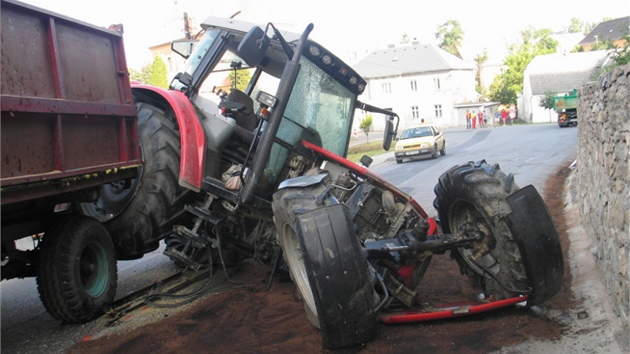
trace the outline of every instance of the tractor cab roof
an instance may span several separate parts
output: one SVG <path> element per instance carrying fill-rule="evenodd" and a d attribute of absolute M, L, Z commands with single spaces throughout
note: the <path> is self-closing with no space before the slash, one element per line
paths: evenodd
<path fill-rule="evenodd" d="M 283 68 L 288 59 L 285 51 L 277 37 L 272 30 L 268 31 L 271 26 L 258 24 L 234 19 L 210 16 L 200 26 L 206 31 L 215 30 L 223 30 L 228 32 L 233 36 L 230 41 L 232 46 L 238 46 L 250 30 L 254 27 L 259 27 L 267 31 L 267 35 L 271 38 L 269 47 L 266 51 L 265 58 L 261 63 L 263 70 L 276 77 L 280 77 Z M 303 55 L 356 94 L 359 95 L 365 90 L 366 82 L 362 77 L 347 64 L 317 42 L 311 40 L 307 40 Z M 273 27 L 284 39 L 294 51 L 300 38 L 300 34 Z M 237 48 L 233 48 L 235 53 Z"/>

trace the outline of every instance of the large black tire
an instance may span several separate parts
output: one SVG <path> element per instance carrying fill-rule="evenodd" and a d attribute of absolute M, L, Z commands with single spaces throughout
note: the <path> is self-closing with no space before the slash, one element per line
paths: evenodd
<path fill-rule="evenodd" d="M 118 259 L 132 259 L 139 258 L 144 254 L 158 248 L 160 239 L 164 238 L 172 231 L 172 227 L 178 216 L 182 214 L 188 191 L 179 185 L 180 149 L 180 139 L 175 119 L 166 115 L 164 111 L 145 103 L 138 103 L 137 107 L 138 111 L 138 130 L 140 146 L 145 164 L 141 170 L 139 179 L 131 183 L 124 209 L 115 217 L 105 223 L 114 241 Z M 93 208 L 87 210 L 83 206 L 83 210 L 88 215 L 94 216 L 100 219 L 95 213 L 101 212 Z M 95 205 L 101 205 L 106 193 Z"/>
<path fill-rule="evenodd" d="M 438 213 L 442 228 L 445 233 L 460 234 L 464 232 L 476 232 L 483 236 L 482 240 L 474 243 L 472 247 L 463 247 L 451 252 L 452 257 L 457 261 L 463 274 L 467 275 L 475 287 L 484 291 L 486 295 L 501 299 L 536 292 L 528 278 L 528 269 L 532 272 L 531 276 L 535 278 L 537 273 L 546 271 L 536 264 L 537 258 L 549 250 L 540 250 L 538 255 L 530 254 L 524 259 L 508 219 L 511 210 L 506 198 L 520 188 L 514 183 L 513 175 L 505 175 L 496 164 L 490 165 L 483 160 L 477 163 L 470 163 L 454 167 L 442 174 L 434 190 L 436 195 L 434 206 Z M 546 298 L 536 298 L 536 303 L 543 302 Z M 530 301 L 529 305 L 535 304 Z"/>
<path fill-rule="evenodd" d="M 441 150 L 440 148 L 440 154 L 441 156 L 445 156 L 446 154 L 446 144 L 444 140 L 443 145 Z"/>
<path fill-rule="evenodd" d="M 308 318 L 314 326 L 320 329 L 322 337 L 322 347 L 331 349 L 357 345 L 371 340 L 376 334 L 378 314 L 376 310 L 378 297 L 374 289 L 375 278 L 354 230 L 345 205 L 332 203 L 323 198 L 319 204 L 317 200 L 325 190 L 325 186 L 321 184 L 314 187 L 281 189 L 273 197 L 274 222 L 278 231 L 278 239 L 283 251 L 284 258 L 289 266 L 291 275 L 302 297 Z"/>
<path fill-rule="evenodd" d="M 431 156 L 431 158 L 435 159 L 439 157 L 439 152 L 438 148 L 437 143 L 436 143 L 433 148 Z"/>
<path fill-rule="evenodd" d="M 38 266 L 38 272 L 37 281 L 40 297 L 46 310 L 57 320 L 70 323 L 79 323 L 89 321 L 101 314 L 104 310 L 114 299 L 117 283 L 117 274 L 116 257 L 113 244 L 105 227 L 93 218 L 80 215 L 75 215 L 64 219 L 52 227 L 50 231 L 46 232 L 43 238 Z"/>

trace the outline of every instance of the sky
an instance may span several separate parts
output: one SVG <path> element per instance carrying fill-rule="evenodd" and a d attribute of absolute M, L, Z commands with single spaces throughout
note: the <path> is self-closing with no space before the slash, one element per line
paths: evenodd
<path fill-rule="evenodd" d="M 531 0 L 527 1 L 495 0 L 464 1 L 460 0 L 416 1 L 408 0 L 369 1 L 345 0 L 292 1 L 284 0 L 91 0 L 21 0 L 24 2 L 98 26 L 106 27 L 115 23 L 122 23 L 124 27 L 124 40 L 128 66 L 137 69 L 151 62 L 149 47 L 183 37 L 183 13 L 187 12 L 194 22 L 199 23 L 209 15 L 229 17 L 241 10 L 235 18 L 252 22 L 264 24 L 271 22 L 278 27 L 285 28 L 295 32 L 302 32 L 308 23 L 316 25 L 310 37 L 349 62 L 360 60 L 374 50 L 387 48 L 389 44 L 399 45 L 404 33 L 411 40 L 415 39 L 422 43 L 438 44 L 435 37 L 438 27 L 450 19 L 459 21 L 464 31 L 464 39 L 461 52 L 465 59 L 471 60 L 486 49 L 491 57 L 504 55 L 510 45 L 518 42 L 520 32 L 530 27 L 535 29 L 548 28 L 554 31 L 563 31 L 571 24 L 571 17 L 590 23 L 597 23 L 606 18 L 613 19 L 630 15 L 630 0 L 599 0 L 595 1 L 567 0 Z"/>

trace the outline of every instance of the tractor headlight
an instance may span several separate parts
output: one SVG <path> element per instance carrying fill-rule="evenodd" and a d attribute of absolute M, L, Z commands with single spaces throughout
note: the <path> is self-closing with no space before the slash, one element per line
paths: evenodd
<path fill-rule="evenodd" d="M 270 108 L 274 108 L 277 102 L 277 98 L 263 91 L 259 91 L 258 96 L 257 94 L 256 100 L 262 104 Z"/>

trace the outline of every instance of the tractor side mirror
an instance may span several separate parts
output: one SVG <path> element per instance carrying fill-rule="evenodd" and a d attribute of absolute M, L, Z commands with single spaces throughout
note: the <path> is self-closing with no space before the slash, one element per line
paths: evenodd
<path fill-rule="evenodd" d="M 197 40 L 176 40 L 171 43 L 171 50 L 176 53 L 185 58 L 186 60 L 191 55 L 195 47 L 198 42 Z"/>
<path fill-rule="evenodd" d="M 258 65 L 264 57 L 270 43 L 269 39 L 263 30 L 260 27 L 256 26 L 250 29 L 239 45 L 237 49 L 239 57 L 241 58 L 251 67 Z"/>
<path fill-rule="evenodd" d="M 383 149 L 387 151 L 391 148 L 391 144 L 393 139 L 396 134 L 394 130 L 394 126 L 393 122 L 391 118 L 387 118 L 385 122 L 385 126 L 383 140 Z"/>

